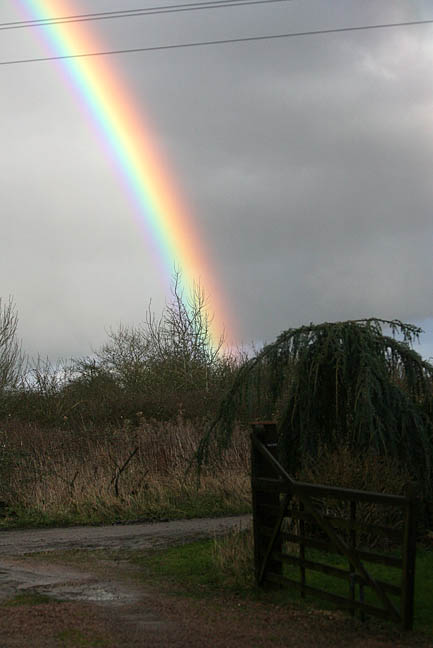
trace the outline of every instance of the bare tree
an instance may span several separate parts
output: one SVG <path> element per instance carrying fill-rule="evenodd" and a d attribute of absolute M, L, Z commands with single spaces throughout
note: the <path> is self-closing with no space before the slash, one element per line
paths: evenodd
<path fill-rule="evenodd" d="M 103 345 L 101 349 L 95 352 L 96 362 L 99 368 L 110 373 L 123 388 L 138 387 L 142 386 L 145 379 L 145 369 L 149 363 L 150 351 L 150 342 L 146 330 L 141 326 L 128 326 L 121 324 L 117 330 L 109 329 L 108 332 L 109 341 Z M 82 365 L 79 370 L 82 370 Z"/>
<path fill-rule="evenodd" d="M 153 313 L 150 302 L 144 321 L 140 325 L 133 327 L 121 325 L 117 331 L 109 330 L 109 340 L 95 355 L 100 366 L 108 370 L 119 382 L 124 387 L 141 387 L 151 391 L 164 385 L 178 391 L 193 386 L 209 391 L 212 377 L 220 372 L 224 363 L 221 354 L 223 337 L 214 345 L 210 332 L 211 319 L 205 294 L 200 284 L 196 284 L 189 298 L 184 297 L 181 272 L 174 270 L 171 288 L 171 299 L 166 305 L 159 318 Z"/>
<path fill-rule="evenodd" d="M 205 388 L 209 387 L 209 373 L 217 367 L 220 361 L 220 354 L 224 341 L 223 335 L 215 346 L 212 342 L 210 328 L 212 317 L 209 313 L 205 292 L 200 284 L 195 284 L 190 298 L 186 300 L 183 293 L 181 273 L 176 269 L 173 275 L 171 291 L 172 295 L 172 300 L 165 308 L 160 318 L 156 319 L 149 307 L 146 319 L 146 325 L 147 335 L 154 355 L 153 359 L 159 362 L 169 361 L 173 367 L 176 366 L 187 382 L 192 378 L 197 378 L 197 369 L 205 379 Z"/>
<path fill-rule="evenodd" d="M 20 343 L 17 338 L 18 317 L 13 299 L 9 297 L 8 301 L 4 302 L 0 297 L 0 393 L 6 389 L 11 389 L 17 386 L 23 374 L 25 366 L 25 357 L 22 351 Z"/>

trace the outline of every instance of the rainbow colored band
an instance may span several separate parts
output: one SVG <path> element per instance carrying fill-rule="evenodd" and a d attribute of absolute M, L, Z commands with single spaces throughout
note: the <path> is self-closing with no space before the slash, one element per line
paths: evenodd
<path fill-rule="evenodd" d="M 151 129 L 145 122 L 142 112 L 137 109 L 134 99 L 122 83 L 111 58 L 105 57 L 63 59 L 61 65 L 68 73 L 80 97 L 85 104 L 107 147 L 110 151 L 129 194 L 135 218 L 144 234 L 147 245 L 154 250 L 164 272 L 164 281 L 172 275 L 175 267 L 181 271 L 185 295 L 189 297 L 193 294 L 194 287 L 198 282 L 206 294 L 210 316 L 214 315 L 210 325 L 211 342 L 216 345 L 224 331 L 227 339 L 233 339 L 233 328 L 210 262 L 210 255 L 188 212 L 175 181 L 162 160 Z M 56 55 L 67 56 L 78 53 L 96 51 L 104 49 L 87 27 L 88 23 L 62 23 L 42 27 L 45 41 Z M 69 2 L 62 0 L 22 0 L 22 4 L 31 19 L 38 20 L 76 14 Z"/>

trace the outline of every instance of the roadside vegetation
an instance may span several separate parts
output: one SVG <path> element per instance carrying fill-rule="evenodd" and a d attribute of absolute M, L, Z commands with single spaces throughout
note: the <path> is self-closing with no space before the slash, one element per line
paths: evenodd
<path fill-rule="evenodd" d="M 254 580 L 253 549 L 252 529 L 234 531 L 224 537 L 152 552 L 135 552 L 129 556 L 130 561 L 139 566 L 138 577 L 158 583 L 180 596 L 203 597 L 228 597 L 234 600 L 262 601 L 274 606 L 294 606 L 300 609 L 314 608 L 318 610 L 338 610 L 333 604 L 311 595 L 303 600 L 294 588 L 256 588 Z M 433 640 L 433 590 L 431 586 L 431 575 L 433 571 L 433 542 L 427 540 L 418 547 L 415 595 L 415 606 L 414 633 L 422 632 Z M 324 574 L 318 572 L 311 574 L 309 584 L 336 593 L 344 594 L 344 584 Z M 369 568 L 373 576 L 385 580 L 392 581 L 394 574 L 392 568 L 371 564 Z M 384 622 L 371 618 L 367 626 L 374 635 L 379 628 L 391 634 L 395 632 L 395 626 L 389 622 Z M 329 556 L 312 549 L 312 559 L 329 561 Z M 284 565 L 285 575 L 297 579 L 296 568 Z M 344 560 L 336 556 L 334 562 L 335 566 L 346 567 Z M 366 602 L 370 595 L 366 592 Z"/>
<path fill-rule="evenodd" d="M 210 341 L 210 319 L 205 296 L 199 285 L 189 300 L 184 297 L 180 273 L 173 274 L 171 299 L 159 317 L 148 307 L 142 324 L 109 330 L 105 344 L 88 357 L 52 364 L 49 360 L 25 358 L 17 336 L 18 316 L 12 300 L 0 301 L 0 526 L 90 524 L 242 513 L 249 511 L 249 421 L 257 419 L 275 419 L 279 429 L 280 457 L 289 471 L 311 481 L 401 494 L 409 481 L 416 480 L 423 500 L 423 526 L 431 528 L 433 485 L 433 368 L 410 348 L 421 331 L 409 323 L 373 319 L 312 325 L 287 330 L 253 357 L 225 351 L 222 338 L 217 346 Z"/>
<path fill-rule="evenodd" d="M 251 509 L 249 421 L 270 420 L 277 422 L 279 459 L 298 480 L 402 495 L 408 484 L 416 480 L 420 502 L 416 580 L 415 629 L 433 637 L 433 546 L 433 367 L 411 349 L 421 330 L 398 321 L 373 319 L 311 325 L 285 331 L 273 343 L 263 347 L 254 357 L 226 352 L 222 340 L 215 346 L 210 339 L 210 322 L 205 296 L 198 285 L 189 302 L 184 299 L 179 273 L 174 275 L 171 301 L 158 318 L 149 307 L 141 324 L 108 331 L 106 343 L 91 356 L 53 364 L 49 360 L 25 358 L 17 336 L 18 317 L 12 300 L 0 301 L 0 528 L 120 523 L 248 513 Z M 278 608 L 304 609 L 308 606 L 327 611 L 333 607 L 310 597 L 303 602 L 294 591 L 257 589 L 254 578 L 252 533 L 239 531 L 222 538 L 156 552 L 119 552 L 110 558 L 127 558 L 137 569 L 137 576 L 177 593 L 238 605 L 239 601 L 262 602 Z M 388 518 L 376 506 L 361 504 L 357 515 L 373 524 L 398 527 L 400 520 Z M 311 585 L 329 590 L 328 577 L 317 572 Z M 392 582 L 387 569 L 371 565 L 371 575 Z M 392 551 L 392 547 L 378 546 L 379 539 L 372 537 L 364 539 L 379 550 Z M 385 639 L 393 643 L 385 623 Z M 379 625 L 373 621 L 372 632 L 377 635 Z M 337 594 L 340 584 L 332 583 L 332 591 Z"/>
<path fill-rule="evenodd" d="M 223 352 L 223 339 L 215 346 L 210 339 L 210 320 L 203 291 L 198 285 L 189 302 L 183 297 L 180 274 L 174 273 L 171 300 L 158 318 L 148 307 L 141 325 L 109 330 L 107 342 L 89 357 L 54 364 L 39 357 L 32 361 L 24 357 L 17 336 L 17 314 L 12 299 L 0 306 L 0 526 L 93 524 L 243 513 L 249 510 L 249 453 L 246 429 L 239 426 L 235 443 L 223 457 L 215 453 L 198 481 L 194 463 L 197 446 L 235 372 L 241 363 L 241 354 L 233 355 Z"/>
<path fill-rule="evenodd" d="M 183 296 L 180 274 L 174 274 L 171 299 L 159 317 L 148 306 L 142 323 L 135 326 L 119 325 L 118 329 L 109 329 L 106 342 L 89 357 L 52 362 L 42 357 L 26 360 L 17 339 L 17 312 L 11 299 L 3 308 L 0 300 L 0 420 L 3 426 L 9 420 L 29 423 L 45 428 L 90 432 L 110 426 L 120 426 L 127 420 L 133 425 L 145 420 L 173 420 L 181 413 L 187 420 L 211 419 L 234 374 L 243 361 L 241 352 L 234 355 L 223 350 L 223 338 L 215 345 L 210 336 L 210 318 L 204 293 L 198 285 L 189 301 Z"/>
<path fill-rule="evenodd" d="M 222 462 L 216 456 L 203 472 L 199 485 L 193 465 L 194 456 L 203 428 L 197 422 L 192 423 L 179 416 L 175 421 L 143 420 L 134 425 L 127 422 L 122 426 L 86 433 L 59 429 L 49 430 L 29 425 L 9 424 L 1 439 L 3 451 L 2 479 L 0 483 L 0 496 L 5 503 L 0 527 L 92 524 L 214 516 L 245 513 L 250 509 L 250 496 L 248 466 L 249 453 L 247 435 L 239 428 L 236 440 Z"/>
<path fill-rule="evenodd" d="M 418 327 L 398 321 L 370 319 L 308 325 L 285 331 L 272 343 L 265 346 L 253 357 L 245 360 L 221 402 L 218 413 L 200 444 L 197 460 L 205 465 L 210 449 L 215 445 L 222 450 L 229 447 L 240 415 L 250 419 L 273 420 L 277 424 L 278 458 L 292 475 L 316 462 L 316 477 L 325 477 L 324 484 L 335 478 L 335 470 L 328 475 L 323 469 L 326 458 L 338 454 L 345 448 L 349 464 L 363 456 L 376 457 L 377 465 L 384 477 L 383 483 L 376 479 L 377 490 L 387 492 L 388 473 L 395 471 L 407 477 L 397 479 L 391 492 L 401 495 L 408 481 L 414 481 L 423 506 L 422 516 L 426 526 L 433 524 L 433 366 L 413 350 L 413 343 L 422 332 Z M 349 482 L 345 464 L 334 460 L 334 466 L 341 474 L 332 484 L 356 487 L 355 482 L 361 480 L 356 470 L 350 470 Z"/>

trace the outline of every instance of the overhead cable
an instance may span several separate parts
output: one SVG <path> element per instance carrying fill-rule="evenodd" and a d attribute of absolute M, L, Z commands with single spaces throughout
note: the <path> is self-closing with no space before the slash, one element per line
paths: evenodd
<path fill-rule="evenodd" d="M 167 5 L 162 5 L 139 9 L 91 13 L 32 20 L 8 22 L 0 23 L 0 31 L 11 30 L 23 28 L 40 27 L 44 27 L 52 25 L 100 20 L 126 18 L 157 14 L 173 13 L 224 8 L 288 2 L 292 2 L 294 0 L 207 0 L 203 2 L 186 3 Z"/>
<path fill-rule="evenodd" d="M 238 43 L 255 42 L 278 39 L 335 34 L 339 33 L 372 30 L 410 26 L 432 24 L 433 19 L 427 20 L 409 21 L 394 23 L 388 23 L 338 28 L 305 31 L 280 34 L 262 35 L 225 39 L 212 40 L 153 46 L 120 49 L 74 54 L 0 61 L 0 66 L 60 60 L 67 59 L 75 59 L 100 56 L 106 56 L 130 53 L 151 52 L 187 48 L 211 46 L 217 46 Z"/>

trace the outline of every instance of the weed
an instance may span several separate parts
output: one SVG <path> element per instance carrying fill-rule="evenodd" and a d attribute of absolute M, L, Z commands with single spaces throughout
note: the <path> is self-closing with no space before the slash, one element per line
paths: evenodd
<path fill-rule="evenodd" d="M 104 648 L 109 645 L 105 639 L 98 637 L 89 638 L 81 631 L 77 629 L 68 629 L 58 633 L 57 638 L 60 642 L 60 646 L 79 648 Z"/>
<path fill-rule="evenodd" d="M 212 559 L 216 573 L 220 574 L 221 581 L 227 586 L 238 588 L 248 588 L 253 586 L 254 582 L 254 557 L 253 535 L 251 529 L 242 530 L 240 529 L 235 529 L 228 534 L 220 538 L 215 538 L 212 547 Z"/>
<path fill-rule="evenodd" d="M 149 520 L 215 516 L 248 512 L 250 497 L 247 435 L 240 429 L 234 447 L 225 454 L 220 463 L 217 456 L 203 472 L 198 485 L 196 471 L 189 470 L 202 430 L 201 425 L 188 422 L 179 417 L 175 422 L 142 421 L 137 428 L 124 427 L 107 430 L 99 434 L 81 434 L 59 430 L 46 430 L 33 426 L 10 424 L 3 432 L 3 441 L 11 458 L 0 476 L 0 499 L 6 502 L 0 521 L 0 527 L 51 526 L 82 524 L 104 524 L 134 520 Z"/>
<path fill-rule="evenodd" d="M 34 591 L 27 591 L 19 593 L 12 598 L 2 603 L 3 606 L 8 607 L 15 607 L 25 605 L 31 606 L 36 605 L 57 603 L 61 602 L 47 595 Z"/>
<path fill-rule="evenodd" d="M 297 591 L 289 587 L 282 589 L 257 588 L 254 583 L 253 570 L 252 531 L 233 532 L 220 538 L 148 553 L 137 552 L 128 557 L 131 561 L 140 566 L 142 578 L 170 583 L 170 592 L 177 589 L 179 593 L 203 597 L 235 592 L 238 598 L 261 600 L 274 604 L 283 605 L 288 603 L 304 608 L 313 607 L 323 610 L 336 610 L 333 604 L 310 595 L 305 600 L 301 599 Z M 433 635 L 433 591 L 431 574 L 433 573 L 433 551 L 422 547 L 418 547 L 415 592 L 415 609 L 414 629 Z M 308 572 L 308 584 L 325 590 L 345 594 L 337 588 L 345 586 L 325 574 L 315 572 Z M 371 564 L 369 569 L 374 577 L 389 582 L 394 582 L 394 570 L 381 565 Z M 300 579 L 295 567 L 287 567 L 286 575 L 296 580 Z M 330 559 L 315 551 L 311 558 L 323 562 Z M 336 556 L 332 564 L 343 567 L 344 559 Z"/>

